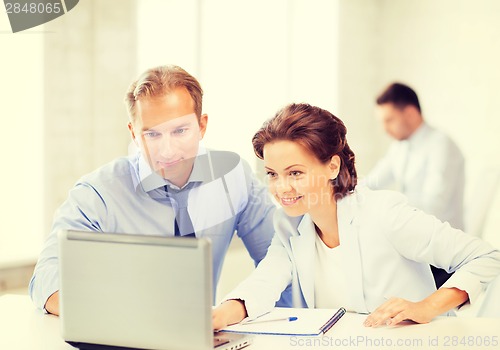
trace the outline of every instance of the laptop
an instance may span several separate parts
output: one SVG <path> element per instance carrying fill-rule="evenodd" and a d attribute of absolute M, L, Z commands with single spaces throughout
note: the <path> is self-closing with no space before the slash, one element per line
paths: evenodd
<path fill-rule="evenodd" d="M 156 236 L 70 231 L 58 232 L 60 260 L 60 314 L 62 329 L 62 336 L 66 342 L 79 349 L 173 349 L 222 350 L 243 348 L 253 341 L 249 335 L 214 333 L 212 327 L 212 251 L 210 241 L 204 238 L 160 237 Z"/>

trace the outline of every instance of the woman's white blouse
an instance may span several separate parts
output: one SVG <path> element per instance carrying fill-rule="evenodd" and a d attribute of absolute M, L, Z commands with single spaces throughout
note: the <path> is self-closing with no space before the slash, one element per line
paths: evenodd
<path fill-rule="evenodd" d="M 348 306 L 349 302 L 347 286 L 345 275 L 345 270 L 342 265 L 340 250 L 342 249 L 342 244 L 332 249 L 326 245 L 316 233 L 315 275 L 314 281 L 315 301 L 315 308 L 338 308 L 343 307 L 350 310 Z"/>

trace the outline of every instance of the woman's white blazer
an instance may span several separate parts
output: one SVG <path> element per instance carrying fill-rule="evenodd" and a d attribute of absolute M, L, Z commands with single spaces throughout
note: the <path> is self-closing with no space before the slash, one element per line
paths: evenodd
<path fill-rule="evenodd" d="M 500 274 L 500 251 L 476 237 L 465 233 L 409 205 L 403 195 L 392 191 L 373 191 L 363 186 L 337 202 L 339 236 L 341 247 L 340 254 L 344 265 L 351 310 L 361 313 L 370 313 L 390 297 L 398 297 L 413 301 L 420 301 L 436 290 L 429 264 L 456 273 L 441 287 L 455 287 L 467 292 L 472 304 L 488 283 Z M 288 217 L 282 209 L 276 211 L 274 218 L 275 235 L 266 255 L 254 272 L 224 299 L 244 299 L 249 317 L 256 317 L 271 310 L 285 288 L 291 283 L 295 307 L 315 308 L 314 278 L 315 274 L 315 226 L 308 214 L 298 217 Z"/>

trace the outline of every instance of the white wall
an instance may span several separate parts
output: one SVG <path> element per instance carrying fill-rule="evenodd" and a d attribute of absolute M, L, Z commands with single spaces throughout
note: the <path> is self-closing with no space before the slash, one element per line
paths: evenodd
<path fill-rule="evenodd" d="M 43 55 L 44 88 L 42 92 L 44 119 L 44 205 L 46 225 L 38 230 L 45 238 L 49 233 L 54 212 L 67 197 L 69 191 L 80 177 L 117 157 L 126 155 L 130 137 L 127 127 L 128 117 L 123 100 L 127 89 L 132 79 L 131 75 L 137 64 L 136 57 L 136 8 L 135 0 L 87 0 L 79 3 L 75 9 L 55 20 L 44 24 L 49 31 L 45 36 Z"/>
<path fill-rule="evenodd" d="M 378 27 L 380 21 L 381 9 L 380 1 L 350 0 L 341 0 L 339 8 L 339 28 L 338 69 L 339 73 L 338 84 L 339 95 L 338 108 L 338 116 L 344 121 L 348 130 L 347 139 L 350 146 L 356 155 L 356 165 L 358 177 L 362 177 L 366 175 L 387 147 L 389 140 L 384 134 L 373 115 L 375 91 L 379 88 L 380 73 L 379 68 L 381 64 L 380 43 L 383 42 Z"/>
<path fill-rule="evenodd" d="M 311 102 L 327 108 L 333 107 L 337 99 L 337 36 L 336 9 L 339 1 L 317 0 L 312 7 L 307 0 L 259 0 L 248 2 L 226 0 L 198 1 L 168 1 L 148 0 L 138 2 L 138 59 L 140 71 L 152 66 L 169 63 L 180 65 L 198 78 L 204 90 L 204 112 L 209 115 L 208 129 L 204 142 L 209 147 L 236 151 L 254 167 L 256 161 L 251 144 L 251 138 L 265 120 L 273 116 L 278 109 L 290 102 Z"/>
<path fill-rule="evenodd" d="M 232 150 L 239 153 L 253 165 L 255 157 L 252 150 L 251 138 L 262 122 L 272 116 L 275 111 L 284 104 L 287 99 L 286 81 L 288 68 L 287 53 L 288 48 L 287 27 L 287 5 L 285 0 L 280 0 L 271 2 L 263 0 L 248 2 L 237 2 L 229 0 L 203 2 L 202 12 L 201 70 L 199 78 L 206 92 L 205 109 L 209 116 L 209 124 L 206 136 L 206 142 L 210 147 Z"/>
<path fill-rule="evenodd" d="M 2 225 L 0 232 L 0 267 L 13 264 L 32 262 L 37 257 L 42 241 L 39 228 L 43 226 L 43 171 L 43 93 L 43 26 L 22 35 L 15 35 L 7 33 L 11 30 L 5 11 L 0 13 L 0 46 L 2 51 L 0 69 L 0 97 L 2 112 L 2 135 L 0 139 L 0 149 L 2 149 L 2 169 L 0 173 L 0 182 L 2 186 L 0 218 Z"/>
<path fill-rule="evenodd" d="M 131 81 L 148 68 L 168 64 L 177 64 L 195 76 L 199 74 L 199 32 L 200 26 L 199 15 L 199 0 L 194 0 L 136 0 L 137 14 L 137 62 L 136 72 L 130 77 Z"/>

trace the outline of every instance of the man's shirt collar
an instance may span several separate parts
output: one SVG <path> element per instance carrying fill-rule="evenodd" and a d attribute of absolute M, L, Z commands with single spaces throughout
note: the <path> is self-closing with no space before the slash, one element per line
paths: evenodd
<path fill-rule="evenodd" d="M 209 164 L 207 154 L 207 150 L 203 147 L 200 146 L 190 175 L 186 184 L 181 188 L 171 183 L 155 172 L 153 172 L 151 168 L 140 152 L 138 152 L 137 158 L 134 163 L 135 163 L 139 181 L 135 185 L 137 191 L 139 184 L 145 192 L 149 192 L 166 185 L 174 189 L 179 190 L 185 187 L 190 183 L 199 183 L 208 182 L 211 178 L 209 170 Z"/>

